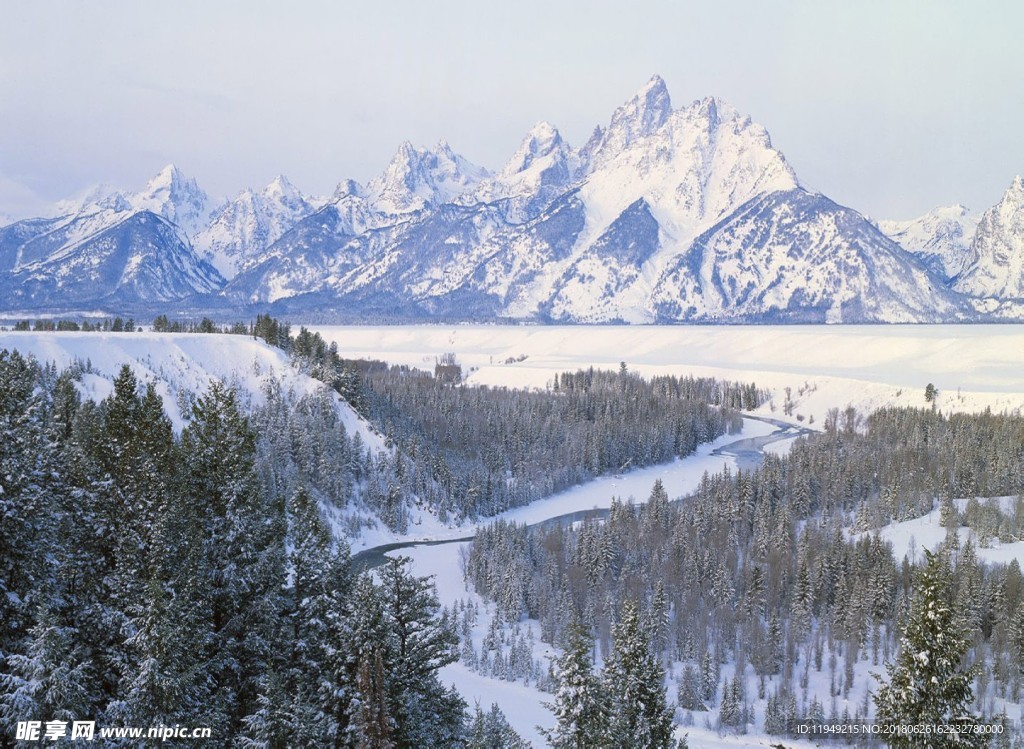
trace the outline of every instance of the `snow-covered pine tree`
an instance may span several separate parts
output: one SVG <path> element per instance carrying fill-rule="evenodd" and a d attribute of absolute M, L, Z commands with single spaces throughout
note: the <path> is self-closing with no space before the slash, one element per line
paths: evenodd
<path fill-rule="evenodd" d="M 653 657 L 647 632 L 641 624 L 637 604 L 627 601 L 622 608 L 620 620 L 613 628 L 613 650 L 601 676 L 609 707 L 609 723 L 605 736 L 606 746 L 652 749 L 675 746 L 672 714 L 666 703 L 664 672 L 659 662 Z"/>
<path fill-rule="evenodd" d="M 262 492 L 255 466 L 255 436 L 246 417 L 240 412 L 235 391 L 216 381 L 194 406 L 191 423 L 181 436 L 185 467 L 184 510 L 193 514 L 202 539 L 201 576 L 205 583 L 203 599 L 195 604 L 208 607 L 212 629 L 204 659 L 218 686 L 209 706 L 211 726 L 222 735 L 236 735 L 243 731 L 243 719 L 257 709 L 261 678 L 273 653 L 281 651 L 279 620 L 284 605 L 286 525 L 284 503 Z"/>
<path fill-rule="evenodd" d="M 440 607 L 431 579 L 414 577 L 407 569 L 410 560 L 406 557 L 390 558 L 379 570 L 380 584 L 379 592 L 386 630 L 393 642 L 384 664 L 389 678 L 390 709 L 395 722 L 394 742 L 401 746 L 440 746 L 462 735 L 465 704 L 456 693 L 443 687 L 437 677 L 437 669 L 458 659 L 458 637 L 452 628 L 440 622 L 438 615 Z"/>
<path fill-rule="evenodd" d="M 608 718 L 606 695 L 601 682 L 592 669 L 593 642 L 583 623 L 576 619 L 569 626 L 565 651 L 554 662 L 555 701 L 546 706 L 554 712 L 557 723 L 553 729 L 542 729 L 542 733 L 554 749 L 584 749 L 601 746 L 606 731 Z"/>
<path fill-rule="evenodd" d="M 878 721 L 883 724 L 917 726 L 973 726 L 978 719 L 971 713 L 973 669 L 961 667 L 969 645 L 962 626 L 950 604 L 950 570 L 944 558 L 925 549 L 926 562 L 918 574 L 917 587 L 903 631 L 900 652 L 895 663 L 888 666 L 889 681 L 879 688 L 875 698 Z M 989 737 L 966 732 L 932 736 L 932 746 L 985 746 Z M 895 734 L 890 737 L 890 746 L 911 748 L 921 746 L 921 735 L 912 733 L 907 735 Z"/>
<path fill-rule="evenodd" d="M 530 745 L 519 736 L 508 722 L 506 717 L 497 704 L 493 703 L 490 710 L 485 714 L 481 709 L 478 703 L 475 707 L 474 714 L 468 725 L 465 745 L 466 749 L 527 749 Z"/>
<path fill-rule="evenodd" d="M 289 624 L 281 639 L 287 643 L 280 665 L 289 700 L 283 708 L 289 717 L 289 745 L 333 744 L 341 733 L 337 704 L 348 689 L 350 678 L 339 669 L 325 668 L 345 648 L 348 625 L 345 602 L 350 593 L 353 580 L 349 565 L 349 550 L 345 542 L 335 545 L 326 523 L 321 519 L 318 501 L 305 489 L 300 487 L 288 502 L 291 580 L 285 619 Z"/>

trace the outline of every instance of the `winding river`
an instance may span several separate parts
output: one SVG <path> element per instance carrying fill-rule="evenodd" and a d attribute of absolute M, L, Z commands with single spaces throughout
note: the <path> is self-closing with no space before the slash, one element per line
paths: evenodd
<path fill-rule="evenodd" d="M 711 455 L 734 458 L 737 470 L 750 471 L 759 467 L 763 461 L 765 448 L 770 444 L 799 437 L 812 432 L 814 430 L 766 417 L 745 414 L 744 418 L 772 425 L 776 429 L 769 434 L 742 438 L 716 448 Z M 395 542 L 368 548 L 353 555 L 352 560 L 355 569 L 363 571 L 373 569 L 384 564 L 389 553 L 407 548 L 444 545 L 471 541 L 474 537 L 473 533 L 460 537 L 435 540 L 415 540 Z M 529 525 L 530 528 L 539 528 L 561 526 L 592 518 L 605 518 L 609 513 L 609 508 L 592 508 L 552 516 Z M 605 476 L 593 479 L 597 481 L 609 478 Z"/>

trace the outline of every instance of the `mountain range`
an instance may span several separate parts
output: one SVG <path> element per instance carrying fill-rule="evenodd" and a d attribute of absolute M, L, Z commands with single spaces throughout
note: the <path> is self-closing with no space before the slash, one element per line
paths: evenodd
<path fill-rule="evenodd" d="M 663 80 L 655 75 L 580 147 L 571 147 L 551 123 L 537 123 L 505 165 L 494 172 L 473 164 L 442 142 L 429 149 L 403 143 L 382 173 L 364 185 L 345 179 L 327 199 L 304 195 L 282 175 L 261 190 L 247 189 L 231 200 L 216 201 L 172 165 L 165 168 L 137 193 L 98 188 L 80 200 L 57 204 L 52 216 L 11 222 L 0 231 L 0 307 L 10 313 L 85 310 L 233 314 L 264 310 L 321 320 L 514 320 L 575 323 L 764 322 L 945 322 L 1020 319 L 1024 311 L 1024 186 L 1018 176 L 998 204 L 978 216 L 961 206 L 942 207 L 912 221 L 874 221 L 803 186 L 764 128 L 719 99 L 709 97 L 675 109 Z"/>

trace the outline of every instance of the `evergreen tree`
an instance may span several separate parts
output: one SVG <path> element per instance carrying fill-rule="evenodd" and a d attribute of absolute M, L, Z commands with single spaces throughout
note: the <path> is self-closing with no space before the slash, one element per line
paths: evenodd
<path fill-rule="evenodd" d="M 453 628 L 438 619 L 440 607 L 431 579 L 412 577 L 407 568 L 410 560 L 405 557 L 390 558 L 379 571 L 381 608 L 384 626 L 390 640 L 390 648 L 385 654 L 385 670 L 388 675 L 389 711 L 395 722 L 394 742 L 400 746 L 428 746 L 458 739 L 461 735 L 465 704 L 454 690 L 445 689 L 438 680 L 436 671 L 441 667 L 458 660 L 458 637 Z"/>
<path fill-rule="evenodd" d="M 971 711 L 973 668 L 963 669 L 961 663 L 969 647 L 962 625 L 950 604 L 950 570 L 945 559 L 926 550 L 926 562 L 919 572 L 916 592 L 904 627 L 900 653 L 895 663 L 888 667 L 889 681 L 881 686 L 875 696 L 878 720 L 883 724 L 944 726 L 955 725 L 971 726 L 977 722 Z M 932 746 L 984 746 L 987 742 L 985 735 L 964 734 L 934 735 Z M 912 734 L 907 736 L 895 735 L 889 740 L 894 747 L 921 747 L 921 736 Z"/>
<path fill-rule="evenodd" d="M 554 702 L 547 705 L 554 713 L 557 723 L 554 729 L 544 729 L 542 733 L 554 749 L 586 749 L 600 746 L 607 729 L 608 714 L 604 688 L 593 671 L 591 661 L 593 642 L 583 624 L 577 619 L 570 625 L 564 653 L 554 660 Z"/>
<path fill-rule="evenodd" d="M 609 712 L 609 723 L 605 736 L 605 744 L 616 747 L 634 747 L 638 749 L 653 749 L 659 747 L 674 747 L 672 714 L 666 703 L 663 669 L 651 652 L 649 639 L 641 622 L 636 603 L 628 602 L 623 606 L 620 620 L 613 629 L 613 650 L 602 674 L 603 687 L 608 696 Z"/>
<path fill-rule="evenodd" d="M 474 714 L 468 726 L 465 744 L 466 749 L 529 749 L 529 745 L 511 726 L 497 704 L 493 703 L 490 710 L 485 714 L 481 709 L 478 703 L 475 707 Z"/>
<path fill-rule="evenodd" d="M 282 591 L 285 581 L 285 514 L 283 504 L 260 490 L 254 456 L 255 436 L 238 406 L 235 392 L 216 381 L 193 408 L 192 421 L 181 437 L 186 472 L 184 509 L 196 522 L 196 530 L 202 541 L 200 579 L 204 582 L 203 599 L 196 604 L 208 607 L 211 631 L 204 658 L 215 682 L 215 697 L 208 706 L 210 724 L 223 735 L 241 734 L 244 718 L 256 711 L 261 679 L 273 654 L 280 649 L 278 621 L 284 604 Z"/>
<path fill-rule="evenodd" d="M 680 675 L 677 699 L 680 708 L 689 711 L 703 711 L 707 709 L 701 698 L 701 689 L 699 673 L 692 665 L 687 664 Z"/>
<path fill-rule="evenodd" d="M 38 369 L 33 361 L 25 359 L 19 353 L 0 350 L 0 668 L 5 653 L 21 652 L 38 606 L 43 605 L 48 573 L 45 563 L 48 552 L 47 544 L 52 538 L 50 495 L 52 490 L 48 485 L 54 470 L 52 449 L 44 428 L 45 401 L 37 388 Z"/>

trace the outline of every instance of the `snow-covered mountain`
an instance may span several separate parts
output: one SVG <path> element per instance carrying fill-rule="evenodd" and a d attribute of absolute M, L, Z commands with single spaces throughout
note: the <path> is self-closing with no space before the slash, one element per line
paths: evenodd
<path fill-rule="evenodd" d="M 79 198 L 57 204 L 56 218 L 24 220 L 0 229 L 0 289 L 4 290 L 8 309 L 66 309 L 92 305 L 117 305 L 136 306 L 170 302 L 215 292 L 226 283 L 216 270 L 193 252 L 187 230 L 202 225 L 210 200 L 197 184 L 172 165 L 161 170 L 141 191 L 133 193 L 115 191 L 107 186 L 97 186 Z"/>
<path fill-rule="evenodd" d="M 894 220 L 878 221 L 878 227 L 883 233 L 902 247 L 919 258 L 931 271 L 948 283 L 960 275 L 974 259 L 971 250 L 971 244 L 980 218 L 960 204 L 937 207 L 916 219 L 900 221 Z"/>
<path fill-rule="evenodd" d="M 104 209 L 92 214 L 68 218 L 22 221 L 0 230 L 0 286 L 9 309 L 65 309 L 97 304 L 136 306 L 172 301 L 216 291 L 225 283 L 215 269 L 199 259 L 181 237 L 180 230 L 165 218 L 149 211 L 123 211 Z"/>
<path fill-rule="evenodd" d="M 231 279 L 241 270 L 256 264 L 265 258 L 264 251 L 300 220 L 315 211 L 315 205 L 284 176 L 279 176 L 259 192 L 247 188 L 234 199 L 216 210 L 209 224 L 195 235 L 193 241 L 196 248 L 225 278 Z"/>
<path fill-rule="evenodd" d="M 451 201 L 477 184 L 488 175 L 486 170 L 473 164 L 453 151 L 447 143 L 442 141 L 433 149 L 418 149 L 408 142 L 403 142 L 383 173 L 367 185 L 368 196 L 377 211 L 382 213 L 401 214 L 432 208 Z"/>
<path fill-rule="evenodd" d="M 762 127 L 717 98 L 708 98 L 674 110 L 664 81 L 655 75 L 579 150 L 572 149 L 550 123 L 536 125 L 503 169 L 478 181 L 450 178 L 459 157 L 429 158 L 405 144 L 384 175 L 363 191 L 353 187 L 335 203 L 297 225 L 271 248 L 269 260 L 233 281 L 225 292 L 236 300 L 307 309 L 315 302 L 344 310 L 380 313 L 584 321 L 756 320 L 913 321 L 959 318 L 963 305 L 940 282 L 856 212 L 800 189 L 797 177 Z M 404 210 L 402 221 L 380 222 L 379 216 Z M 337 208 L 358 206 L 359 222 Z"/>
<path fill-rule="evenodd" d="M 18 222 L 0 246 L 0 274 L 25 263 L 21 245 L 33 238 L 34 259 L 60 255 L 59 222 L 76 224 L 70 235 L 80 238 L 109 228 L 144 210 L 163 217 L 175 228 L 170 256 L 195 249 L 218 271 L 190 274 L 205 310 L 222 277 L 230 280 L 216 297 L 225 308 L 273 305 L 276 312 L 357 317 L 557 320 L 565 322 L 780 321 L 899 322 L 978 319 L 991 312 L 1012 317 L 1018 307 L 1001 306 L 1002 300 L 1024 296 L 1020 180 L 979 223 L 961 206 L 941 208 L 913 221 L 872 223 L 857 212 L 806 190 L 763 126 L 713 96 L 675 109 L 664 81 L 655 75 L 579 148 L 573 148 L 550 122 L 537 123 L 503 167 L 492 173 L 462 157 L 443 141 L 431 149 L 403 143 L 381 174 L 364 185 L 345 179 L 326 202 L 308 198 L 281 176 L 261 191 L 248 189 L 211 212 L 207 194 L 173 167 L 167 167 L 139 193 L 98 190 L 55 224 Z"/>
<path fill-rule="evenodd" d="M 798 188 L 755 197 L 699 238 L 660 280 L 654 297 L 660 319 L 716 319 L 727 315 L 737 319 L 764 319 L 782 322 L 844 322 L 877 321 L 894 322 L 953 321 L 965 317 L 968 309 L 961 299 L 941 286 L 929 272 L 908 257 L 858 212 L 840 206 L 823 196 Z"/>
<path fill-rule="evenodd" d="M 1021 176 L 1017 176 L 998 204 L 985 212 L 979 222 L 971 245 L 972 263 L 955 282 L 954 289 L 975 297 L 1024 300 L 1024 181 Z"/>

